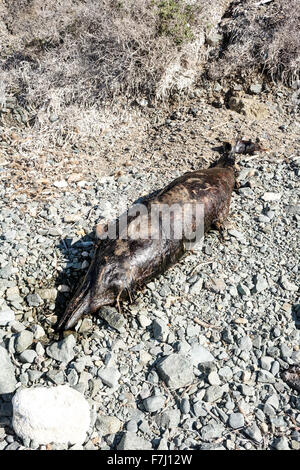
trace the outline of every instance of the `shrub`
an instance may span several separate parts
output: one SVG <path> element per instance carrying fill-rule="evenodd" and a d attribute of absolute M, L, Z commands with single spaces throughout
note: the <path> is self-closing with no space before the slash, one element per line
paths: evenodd
<path fill-rule="evenodd" d="M 275 0 L 268 3 L 264 3 L 251 0 L 246 0 L 234 3 L 227 15 L 223 25 L 225 39 L 220 57 L 210 65 L 210 76 L 214 78 L 251 80 L 256 73 L 265 74 L 274 81 L 280 80 L 289 85 L 299 78 L 300 64 L 300 0 Z"/>

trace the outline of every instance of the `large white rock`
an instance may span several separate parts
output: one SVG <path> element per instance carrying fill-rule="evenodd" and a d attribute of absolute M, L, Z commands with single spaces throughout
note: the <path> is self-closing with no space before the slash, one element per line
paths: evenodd
<path fill-rule="evenodd" d="M 19 389 L 16 393 L 13 399 L 13 427 L 17 435 L 23 438 L 29 438 L 39 444 L 56 443 L 80 444 L 84 442 L 90 423 L 90 412 L 88 403 L 82 394 L 66 385 L 48 388 L 42 387 L 23 389 Z"/>

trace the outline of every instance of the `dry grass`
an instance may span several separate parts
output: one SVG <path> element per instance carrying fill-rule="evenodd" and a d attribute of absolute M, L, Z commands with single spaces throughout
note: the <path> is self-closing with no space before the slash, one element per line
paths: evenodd
<path fill-rule="evenodd" d="M 25 100 L 36 107 L 44 106 L 50 93 L 48 101 L 62 102 L 66 105 L 73 103 L 84 104 L 106 99 L 122 93 L 132 97 L 145 96 L 154 97 L 156 85 L 166 67 L 181 51 L 181 44 L 193 38 L 192 25 L 188 25 L 187 21 L 196 25 L 196 17 L 192 22 L 193 12 L 191 5 L 188 16 L 184 9 L 185 0 L 166 0 L 140 0 L 136 3 L 132 0 L 117 1 L 109 0 L 65 0 L 61 1 L 49 0 L 41 2 L 37 0 L 10 0 L 2 17 L 9 35 L 0 42 L 7 45 L 1 52 L 2 74 L 9 87 L 15 87 L 19 95 L 23 94 Z M 175 4 L 180 6 L 177 10 L 169 8 L 169 20 L 166 6 Z M 164 13 L 163 20 L 160 13 Z"/>
<path fill-rule="evenodd" d="M 224 47 L 219 59 L 214 62 L 210 68 L 210 74 L 211 78 L 234 79 L 250 81 L 257 73 L 266 75 L 275 82 L 280 81 L 289 86 L 300 77 L 300 0 L 272 0 L 268 3 L 264 3 L 257 0 L 244 0 L 239 2 L 233 2 L 230 13 L 223 21 L 223 31 L 225 35 Z"/>
<path fill-rule="evenodd" d="M 111 112 L 111 105 L 118 102 L 118 113 L 120 113 L 120 103 L 136 102 L 145 97 L 149 103 L 155 103 L 159 99 L 167 99 L 180 88 L 174 78 L 183 69 L 191 83 L 197 75 L 203 32 L 215 26 L 215 9 L 222 13 L 228 4 L 228 0 L 216 0 L 213 4 L 206 0 L 80 0 L 7 0 L 0 2 L 0 108 L 8 108 L 8 113 L 0 113 L 0 122 L 5 128 L 24 127 L 34 146 L 43 147 L 77 143 L 79 139 L 87 143 L 90 138 L 98 138 L 105 127 L 120 121 L 120 115 Z M 226 20 L 224 50 L 221 57 L 216 59 L 209 72 L 215 78 L 238 78 L 249 77 L 249 72 L 265 72 L 272 77 L 290 83 L 299 75 L 299 51 L 300 47 L 299 26 L 300 4 L 298 0 L 275 0 L 266 5 L 256 6 L 254 0 L 246 0 L 233 3 L 230 18 Z"/>
<path fill-rule="evenodd" d="M 0 4 L 0 101 L 4 104 L 5 97 L 15 96 L 19 106 L 26 109 L 28 116 L 26 123 L 34 131 L 43 131 L 44 139 L 61 144 L 65 141 L 75 142 L 82 131 L 87 137 L 99 135 L 99 128 L 103 127 L 104 107 L 113 103 L 121 97 L 125 101 L 145 98 L 149 101 L 156 99 L 158 84 L 170 64 L 183 58 L 185 44 L 194 40 L 197 27 L 201 22 L 201 8 L 208 0 L 197 0 L 195 7 L 186 0 L 98 0 L 10 0 Z M 3 123 L 7 126 L 14 123 L 6 114 Z M 171 92 L 171 87 L 165 90 L 165 99 Z"/>

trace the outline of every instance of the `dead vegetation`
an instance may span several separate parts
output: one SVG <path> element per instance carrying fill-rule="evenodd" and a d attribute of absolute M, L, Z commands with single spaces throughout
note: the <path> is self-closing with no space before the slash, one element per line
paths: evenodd
<path fill-rule="evenodd" d="M 141 95 L 150 97 L 154 95 L 157 84 L 169 63 L 181 53 L 181 45 L 194 39 L 193 29 L 199 22 L 201 8 L 188 5 L 185 0 L 141 0 L 137 2 L 130 0 L 119 1 L 111 0 L 65 0 L 58 2 L 51 0 L 41 2 L 37 0 L 9 0 L 1 17 L 7 28 L 7 35 L 1 42 L 7 45 L 2 49 L 1 58 L 2 78 L 10 89 L 13 89 L 23 96 L 24 100 L 36 107 L 51 106 L 50 101 L 55 99 L 67 106 L 73 103 L 85 105 L 126 93 L 134 99 Z M 206 3 L 201 1 L 196 4 Z"/>
<path fill-rule="evenodd" d="M 4 129 L 22 129 L 33 146 L 42 148 L 75 144 L 80 140 L 86 145 L 93 139 L 98 139 L 108 129 L 127 121 L 132 109 L 127 105 L 134 102 L 137 112 L 168 98 L 179 92 L 189 90 L 203 73 L 203 64 L 209 55 L 209 77 L 220 80 L 242 80 L 258 72 L 289 84 L 299 77 L 300 44 L 299 29 L 300 3 L 296 0 L 273 0 L 267 3 L 251 0 L 232 2 L 228 0 L 217 0 L 213 3 L 205 0 L 69 0 L 5 0 L 0 5 L 0 123 Z M 224 13 L 219 32 L 223 34 L 223 41 L 214 46 L 205 42 L 205 36 L 218 31 L 218 24 Z M 186 82 L 182 84 L 178 78 L 180 74 Z"/>
<path fill-rule="evenodd" d="M 224 36 L 222 49 L 217 60 L 213 61 L 210 68 L 210 77 L 216 79 L 231 79 L 241 81 L 249 81 L 259 74 L 264 75 L 275 82 L 281 81 L 286 85 L 292 85 L 300 76 L 300 0 L 271 0 L 267 1 L 245 0 L 232 3 L 222 21 L 222 27 Z"/>

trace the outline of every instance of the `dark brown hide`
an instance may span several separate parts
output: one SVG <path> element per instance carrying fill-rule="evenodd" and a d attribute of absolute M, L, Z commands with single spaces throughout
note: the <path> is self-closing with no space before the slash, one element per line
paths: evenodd
<path fill-rule="evenodd" d="M 282 380 L 286 382 L 291 388 L 300 392 L 300 365 L 296 364 L 291 366 L 286 370 L 281 373 L 281 376 Z"/>
<path fill-rule="evenodd" d="M 169 237 L 165 238 L 160 222 L 153 226 L 154 222 L 149 215 L 141 215 L 129 216 L 127 229 L 129 234 L 134 233 L 139 227 L 141 238 L 137 239 L 130 238 L 122 239 L 123 232 L 121 227 L 120 218 L 114 223 L 119 236 L 116 240 L 109 239 L 101 241 L 98 246 L 89 269 L 85 277 L 75 293 L 58 325 L 58 329 L 68 329 L 74 326 L 82 315 L 96 312 L 102 306 L 115 303 L 120 297 L 136 290 L 151 279 L 164 271 L 179 260 L 186 250 L 186 241 L 184 237 L 178 238 L 174 235 L 176 231 L 177 216 L 175 211 L 171 218 L 171 233 Z M 212 168 L 190 172 L 176 179 L 154 196 L 150 196 L 142 200 L 149 214 L 153 206 L 177 204 L 180 213 L 186 203 L 190 203 L 192 208 L 197 203 L 204 204 L 204 233 L 213 225 L 220 226 L 228 215 L 232 191 L 235 183 L 235 178 L 233 166 L 234 161 L 231 154 L 223 157 L 217 165 Z M 196 218 L 192 217 L 187 231 L 193 233 L 196 229 Z M 157 236 L 151 238 L 147 230 L 152 229 Z"/>

